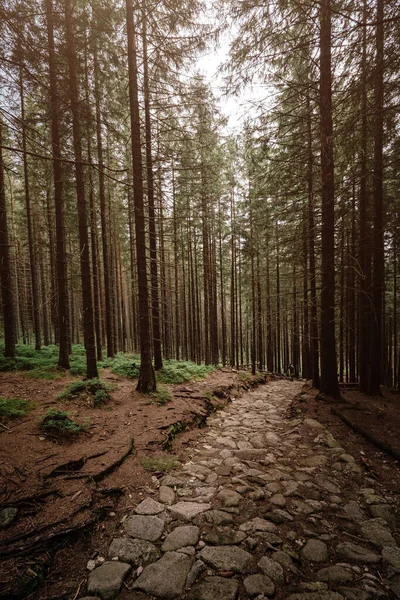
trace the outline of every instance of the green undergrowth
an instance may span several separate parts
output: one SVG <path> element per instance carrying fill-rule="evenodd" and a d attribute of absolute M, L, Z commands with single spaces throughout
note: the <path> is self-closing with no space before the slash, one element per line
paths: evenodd
<path fill-rule="evenodd" d="M 12 398 L 0 397 L 0 421 L 6 421 L 10 419 L 20 418 L 27 415 L 34 407 L 34 403 L 28 400 L 23 399 L 19 398 Z"/>
<path fill-rule="evenodd" d="M 160 459 L 144 458 L 140 461 L 144 469 L 151 472 L 158 472 L 162 473 L 170 471 L 177 468 L 181 466 L 181 464 L 177 458 L 173 456 L 168 456 Z"/>
<path fill-rule="evenodd" d="M 22 371 L 26 377 L 50 380 L 58 379 L 63 376 L 64 372 L 57 369 L 58 357 L 58 346 L 55 345 L 43 346 L 40 351 L 36 351 L 33 345 L 16 344 L 16 357 L 12 359 L 4 357 L 4 344 L 0 342 L 0 371 Z M 84 375 L 86 371 L 86 354 L 83 345 L 73 345 L 70 360 L 70 369 L 69 373 L 73 375 Z"/>
<path fill-rule="evenodd" d="M 85 400 L 93 407 L 98 406 L 112 399 L 109 393 L 111 389 L 110 385 L 106 384 L 97 378 L 92 378 L 94 379 L 73 382 L 64 390 L 57 395 L 57 399 L 62 400 L 70 400 L 78 398 Z"/>
<path fill-rule="evenodd" d="M 215 370 L 215 366 L 209 365 L 199 365 L 190 361 L 165 360 L 162 369 L 157 372 L 157 379 L 160 383 L 171 384 L 177 384 L 189 381 L 198 381 L 204 379 L 207 375 L 209 373 Z"/>
<path fill-rule="evenodd" d="M 84 425 L 79 424 L 71 418 L 68 412 L 67 412 L 52 408 L 48 410 L 45 416 L 44 416 L 40 425 L 41 430 L 52 435 L 67 436 L 74 436 L 88 428 L 88 422 Z"/>
<path fill-rule="evenodd" d="M 106 367 L 110 369 L 112 373 L 125 377 L 136 379 L 139 377 L 140 359 L 139 355 L 122 353 L 117 353 L 115 357 L 111 358 L 107 358 L 101 363 L 103 367 Z"/>
<path fill-rule="evenodd" d="M 159 385 L 156 392 L 151 393 L 150 396 L 153 402 L 158 405 L 160 406 L 164 405 L 168 403 L 172 400 L 172 394 L 171 390 L 167 387 L 165 386 Z"/>

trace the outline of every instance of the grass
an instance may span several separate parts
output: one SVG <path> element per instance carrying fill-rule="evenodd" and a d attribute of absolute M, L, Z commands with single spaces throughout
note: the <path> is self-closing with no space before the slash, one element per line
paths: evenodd
<path fill-rule="evenodd" d="M 68 387 L 57 395 L 57 399 L 62 400 L 71 400 L 79 397 L 83 397 L 88 400 L 91 406 L 95 407 L 112 399 L 109 393 L 111 387 L 98 379 L 97 377 L 89 380 L 79 381 L 71 383 Z"/>
<path fill-rule="evenodd" d="M 12 359 L 4 357 L 4 345 L 0 342 L 0 371 L 24 371 L 26 377 L 50 380 L 58 379 L 62 376 L 61 372 L 57 371 L 58 353 L 58 346 L 54 345 L 47 346 L 43 346 L 40 351 L 36 351 L 33 345 L 16 344 L 16 357 Z M 70 372 L 73 375 L 84 375 L 86 371 L 86 356 L 84 347 L 81 345 L 73 345 L 70 360 L 71 367 Z"/>
<path fill-rule="evenodd" d="M 114 358 L 108 358 L 102 361 L 102 366 L 110 369 L 112 373 L 125 377 L 136 379 L 139 377 L 140 359 L 139 355 L 121 353 L 117 353 Z"/>
<path fill-rule="evenodd" d="M 165 386 L 160 385 L 159 387 L 158 385 L 157 391 L 151 394 L 151 398 L 153 399 L 154 403 L 160 406 L 164 405 L 168 403 L 172 400 L 172 394 L 170 390 L 170 389 Z"/>
<path fill-rule="evenodd" d="M 15 418 L 20 418 L 27 415 L 34 407 L 34 403 L 30 401 L 19 398 L 10 398 L 0 397 L 0 420 L 7 420 Z"/>
<path fill-rule="evenodd" d="M 141 459 L 141 463 L 144 469 L 151 472 L 167 472 L 177 468 L 182 465 L 177 458 L 172 456 L 167 457 L 158 459 L 146 458 Z"/>
<path fill-rule="evenodd" d="M 44 432 L 62 436 L 74 436 L 83 430 L 83 427 L 70 418 L 69 413 L 53 408 L 48 410 L 46 414 L 43 418 L 40 427 Z"/>
<path fill-rule="evenodd" d="M 163 368 L 157 374 L 157 379 L 160 383 L 171 384 L 177 384 L 189 381 L 198 381 L 204 379 L 207 375 L 209 373 L 216 369 L 215 367 L 210 365 L 199 365 L 190 361 L 165 360 Z"/>

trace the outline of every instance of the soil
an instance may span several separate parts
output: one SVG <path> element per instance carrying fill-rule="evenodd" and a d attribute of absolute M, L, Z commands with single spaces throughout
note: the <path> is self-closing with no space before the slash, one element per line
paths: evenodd
<path fill-rule="evenodd" d="M 247 375 L 226 369 L 212 372 L 204 382 L 189 383 L 170 386 L 174 400 L 162 406 L 135 391 L 135 382 L 103 370 L 102 378 L 113 386 L 111 402 L 93 409 L 85 398 L 62 402 L 55 397 L 73 380 L 67 377 L 54 381 L 34 380 L 17 373 L 0 373 L 1 396 L 25 398 L 34 401 L 35 407 L 25 418 L 3 424 L 0 429 L 0 509 L 10 506 L 19 508 L 17 519 L 8 528 L 0 530 L 0 599 L 62 600 L 77 597 L 86 577 L 86 560 L 104 552 L 115 535 L 126 512 L 151 490 L 152 477 L 159 477 L 166 469 L 163 459 L 186 461 L 195 445 L 200 427 L 206 425 L 207 415 L 226 404 L 233 397 L 256 382 Z M 318 391 L 305 384 L 303 393 L 295 399 L 290 410 L 293 415 L 311 416 L 324 423 L 349 453 L 360 458 L 369 473 L 388 489 L 399 492 L 399 462 L 351 429 L 330 409 L 338 404 L 316 398 Z M 354 390 L 343 390 L 343 401 L 338 408 L 355 423 L 381 438 L 393 448 L 400 450 L 400 396 L 384 390 L 382 397 L 369 398 Z M 46 435 L 40 429 L 41 419 L 50 407 L 65 410 L 79 423 L 87 422 L 87 430 L 72 439 Z"/>
<path fill-rule="evenodd" d="M 127 509 L 149 493 L 152 477 L 161 475 L 169 465 L 181 459 L 185 462 L 198 434 L 198 428 L 206 424 L 207 414 L 225 405 L 234 396 L 253 385 L 265 381 L 265 376 L 258 380 L 246 374 L 227 369 L 212 372 L 205 381 L 168 386 L 173 394 L 172 402 L 158 406 L 153 398 L 136 393 L 134 380 L 123 378 L 103 370 L 101 379 L 112 386 L 112 401 L 94 408 L 87 397 L 61 401 L 56 397 L 74 379 L 67 377 L 53 381 L 26 378 L 23 373 L 0 373 L 0 394 L 5 397 L 17 397 L 33 401 L 34 409 L 24 418 L 3 423 L 0 428 L 0 510 L 10 506 L 18 508 L 18 518 L 8 527 L 0 530 L 0 598 L 9 600 L 19 598 L 47 600 L 73 597 L 84 579 L 87 560 L 105 549 L 114 536 Z M 66 411 L 77 423 L 86 424 L 86 429 L 73 438 L 46 434 L 40 428 L 42 418 L 50 408 Z"/>

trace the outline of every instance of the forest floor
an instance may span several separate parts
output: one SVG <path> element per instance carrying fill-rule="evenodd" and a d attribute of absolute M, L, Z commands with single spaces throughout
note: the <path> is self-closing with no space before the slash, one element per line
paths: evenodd
<path fill-rule="evenodd" d="M 85 397 L 61 401 L 56 396 L 70 382 L 66 379 L 51 381 L 28 379 L 19 373 L 0 373 L 1 396 L 25 398 L 34 401 L 34 409 L 23 419 L 2 423 L 0 437 L 0 510 L 9 507 L 18 508 L 17 516 L 10 526 L 0 529 L 0 598 L 33 598 L 43 600 L 79 597 L 79 588 L 86 579 L 86 563 L 105 548 L 118 529 L 123 515 L 150 493 L 155 480 L 190 457 L 208 415 L 216 409 L 224 407 L 230 399 L 256 383 L 247 373 L 226 370 L 211 372 L 205 381 L 169 386 L 173 395 L 172 401 L 162 405 L 135 392 L 135 382 L 104 370 L 101 378 L 112 386 L 112 401 L 93 409 Z M 310 416 L 325 424 L 346 451 L 359 458 L 369 475 L 390 490 L 399 491 L 398 461 L 349 428 L 331 409 L 335 405 L 315 398 L 317 391 L 305 385 L 307 393 L 298 395 L 289 409 L 292 415 Z M 400 450 L 400 397 L 386 392 L 380 398 L 368 398 L 352 389 L 342 392 L 346 403 L 339 406 L 352 421 L 380 437 L 394 449 Z M 68 411 L 78 423 L 86 423 L 86 429 L 73 439 L 45 434 L 39 428 L 42 417 L 49 408 Z"/>

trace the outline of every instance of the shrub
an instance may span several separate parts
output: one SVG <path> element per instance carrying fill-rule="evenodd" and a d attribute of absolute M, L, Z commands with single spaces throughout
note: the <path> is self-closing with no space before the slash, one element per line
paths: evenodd
<path fill-rule="evenodd" d="M 158 381 L 162 383 L 177 384 L 192 380 L 196 381 L 204 379 L 207 375 L 209 373 L 216 369 L 215 367 L 210 365 L 201 365 L 188 361 L 183 361 L 169 360 L 164 362 L 164 367 L 157 374 Z"/>
<path fill-rule="evenodd" d="M 0 397 L 0 419 L 3 420 L 22 417 L 26 415 L 34 408 L 34 404 L 30 401 L 19 398 L 10 398 Z"/>
<path fill-rule="evenodd" d="M 152 398 L 157 405 L 164 405 L 171 401 L 172 399 L 172 394 L 169 388 L 168 388 L 164 386 L 159 386 L 156 392 L 153 392 L 151 395 Z"/>
<path fill-rule="evenodd" d="M 41 423 L 40 428 L 46 432 L 54 434 L 70 436 L 78 434 L 82 429 L 83 427 L 70 418 L 67 412 L 52 408 L 48 410 Z"/>
<path fill-rule="evenodd" d="M 112 399 L 109 393 L 111 387 L 98 379 L 99 378 L 92 378 L 94 379 L 74 382 L 68 386 L 65 390 L 61 392 L 57 395 L 57 399 L 62 400 L 72 400 L 72 399 L 84 396 L 91 406 L 97 406 Z"/>
<path fill-rule="evenodd" d="M 125 377 L 136 379 L 138 379 L 139 375 L 140 363 L 140 357 L 136 355 L 130 354 L 121 353 L 117 353 L 115 357 L 106 359 L 102 362 L 102 366 L 110 369 L 112 373 Z"/>

